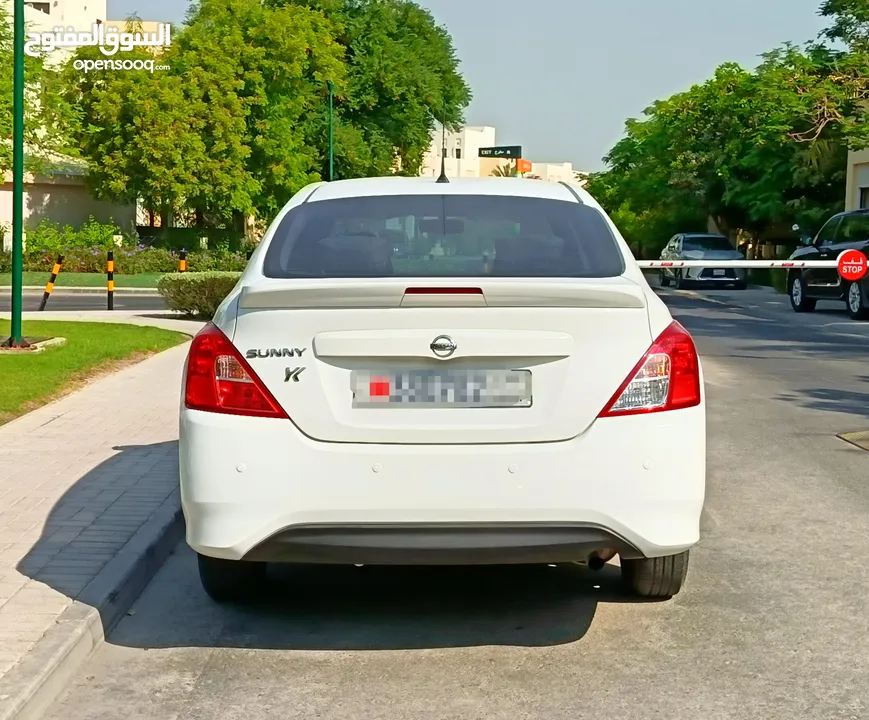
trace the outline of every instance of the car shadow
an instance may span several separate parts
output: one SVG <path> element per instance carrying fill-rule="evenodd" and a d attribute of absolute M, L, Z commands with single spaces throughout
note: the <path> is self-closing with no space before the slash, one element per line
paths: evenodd
<path fill-rule="evenodd" d="M 149 560 L 155 569 L 168 557 L 128 616 L 124 595 L 130 604 L 144 587 L 116 587 L 108 606 L 100 606 L 95 588 L 110 589 L 123 575 L 112 573 L 118 558 L 134 553 L 136 533 L 154 522 L 159 505 L 171 501 L 178 488 L 177 440 L 146 445 L 116 447 L 117 454 L 86 472 L 52 507 L 36 542 L 16 566 L 19 572 L 72 599 L 99 609 L 105 634 L 115 644 L 139 648 L 216 647 L 337 650 L 465 647 L 483 645 L 549 646 L 572 642 L 586 635 L 599 602 L 638 602 L 622 591 L 618 567 L 607 566 L 598 572 L 579 565 L 436 567 L 269 566 L 269 580 L 255 600 L 245 605 L 221 606 L 209 599 L 200 586 L 194 553 L 181 540 L 181 526 L 163 551 L 153 552 Z"/>
<path fill-rule="evenodd" d="M 183 544 L 136 606 L 134 614 L 123 621 L 108 640 L 114 645 L 138 648 L 212 647 L 250 649 L 329 651 L 354 651 L 413 650 L 499 646 L 548 647 L 576 642 L 587 634 L 600 602 L 638 602 L 621 591 L 619 569 L 609 566 L 597 572 L 575 565 L 540 566 L 417 567 L 270 566 L 268 582 L 257 599 L 238 605 L 218 605 L 209 599 L 199 585 L 194 554 Z"/>
<path fill-rule="evenodd" d="M 109 582 L 117 582 L 119 578 L 111 576 L 119 554 L 130 552 L 131 541 L 146 523 L 153 522 L 159 508 L 170 500 L 178 486 L 178 440 L 148 444 L 113 447 L 115 454 L 88 470 L 55 501 L 42 525 L 39 537 L 15 566 L 19 573 L 69 598 L 96 607 L 95 599 Z M 116 607 L 100 608 L 105 633 L 110 631 L 117 618 Z M 166 555 L 181 535 L 177 538 L 167 538 Z M 118 598 L 130 590 L 121 586 L 112 597 Z M 44 492 L 51 493 L 47 485 Z"/>

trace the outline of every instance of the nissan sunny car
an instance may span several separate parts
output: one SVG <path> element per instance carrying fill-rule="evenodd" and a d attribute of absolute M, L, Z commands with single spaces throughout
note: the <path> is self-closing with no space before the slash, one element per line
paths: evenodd
<path fill-rule="evenodd" d="M 374 565 L 581 563 L 597 568 L 618 555 L 627 590 L 645 597 L 671 597 L 684 585 L 690 549 L 698 542 L 706 473 L 706 419 L 702 368 L 692 339 L 650 288 L 617 229 L 592 197 L 576 185 L 501 178 L 436 180 L 392 177 L 312 184 L 295 195 L 272 223 L 235 288 L 191 345 L 184 373 L 180 414 L 180 483 L 188 543 L 198 555 L 201 584 L 216 601 L 242 600 L 264 579 L 268 562 Z"/>

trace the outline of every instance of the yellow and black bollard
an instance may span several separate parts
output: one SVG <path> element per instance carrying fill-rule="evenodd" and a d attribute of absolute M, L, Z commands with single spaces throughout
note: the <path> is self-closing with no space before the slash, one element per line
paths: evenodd
<path fill-rule="evenodd" d="M 49 298 L 54 288 L 54 285 L 58 276 L 61 271 L 64 257 L 63 255 L 59 255 L 53 267 L 50 278 L 46 286 L 42 300 L 40 304 L 39 311 L 44 311 Z"/>
<path fill-rule="evenodd" d="M 109 250 L 107 254 L 107 309 L 111 311 L 113 310 L 114 284 L 114 266 L 113 251 Z"/>
<path fill-rule="evenodd" d="M 185 249 L 181 249 L 179 257 L 179 272 L 183 273 L 187 272 L 187 254 Z"/>

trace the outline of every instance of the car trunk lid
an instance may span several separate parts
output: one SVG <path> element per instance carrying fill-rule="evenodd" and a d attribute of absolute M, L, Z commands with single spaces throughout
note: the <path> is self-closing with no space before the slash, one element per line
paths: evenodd
<path fill-rule="evenodd" d="M 562 441 L 582 434 L 589 426 L 652 342 L 643 288 L 624 277 L 564 280 L 467 279 L 451 281 L 378 279 L 361 281 L 261 280 L 242 290 L 233 342 L 300 430 L 312 439 L 329 442 L 419 444 L 517 443 Z"/>

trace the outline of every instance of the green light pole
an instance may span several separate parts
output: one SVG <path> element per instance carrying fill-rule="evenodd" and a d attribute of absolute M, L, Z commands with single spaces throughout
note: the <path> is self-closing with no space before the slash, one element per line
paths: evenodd
<path fill-rule="evenodd" d="M 329 95 L 329 180 L 334 181 L 334 86 L 332 82 L 328 80 L 327 84 Z"/>
<path fill-rule="evenodd" d="M 24 13 L 24 0 L 15 0 L 14 11 L 14 83 L 13 106 L 13 209 L 11 327 L 9 346 L 14 347 L 25 346 L 22 333 L 23 275 L 23 185 L 24 163 L 24 36 L 25 32 Z"/>

